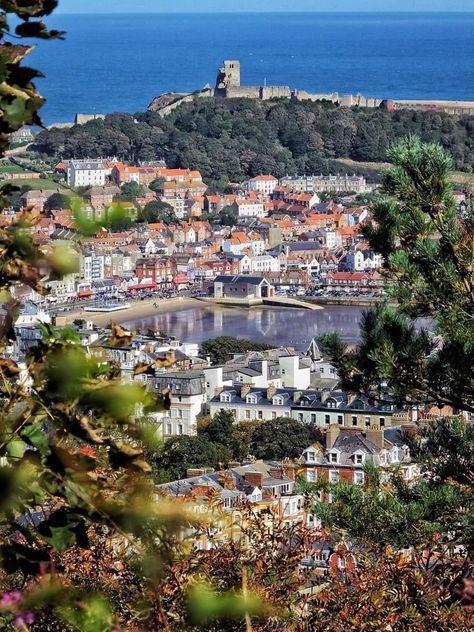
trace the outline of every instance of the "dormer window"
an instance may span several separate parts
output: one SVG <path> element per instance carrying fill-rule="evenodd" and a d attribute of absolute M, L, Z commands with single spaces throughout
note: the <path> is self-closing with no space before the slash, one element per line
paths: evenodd
<path fill-rule="evenodd" d="M 337 451 L 333 451 L 329 453 L 329 457 L 330 463 L 337 464 L 339 461 L 339 452 Z"/>
<path fill-rule="evenodd" d="M 326 404 L 327 406 L 327 408 L 336 408 L 337 406 L 337 402 L 335 399 L 331 398 L 329 399 L 328 399 Z"/>
<path fill-rule="evenodd" d="M 353 459 L 355 464 L 363 464 L 365 460 L 365 455 L 361 452 L 356 452 L 355 454 L 354 452 Z"/>
<path fill-rule="evenodd" d="M 231 401 L 231 397 L 229 393 L 221 393 L 220 397 L 220 401 L 224 403 L 230 403 Z"/>
<path fill-rule="evenodd" d="M 275 396 L 273 399 L 273 405 L 282 406 L 284 403 L 283 398 L 280 396 Z"/>
<path fill-rule="evenodd" d="M 252 394 L 247 396 L 246 401 L 249 404 L 257 404 L 257 396 Z"/>

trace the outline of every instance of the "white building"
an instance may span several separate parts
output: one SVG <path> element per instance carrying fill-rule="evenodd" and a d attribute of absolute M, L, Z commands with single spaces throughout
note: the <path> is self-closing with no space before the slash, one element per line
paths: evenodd
<path fill-rule="evenodd" d="M 278 179 L 273 176 L 269 175 L 260 175 L 253 178 L 248 181 L 248 192 L 258 192 L 268 196 L 272 194 L 275 188 L 278 184 Z"/>
<path fill-rule="evenodd" d="M 372 270 L 376 270 L 383 267 L 384 261 L 382 255 L 379 254 L 367 249 L 365 250 L 361 250 L 357 249 L 346 256 L 346 262 L 345 266 L 348 271 L 361 272 Z"/>
<path fill-rule="evenodd" d="M 279 390 L 274 387 L 258 389 L 253 389 L 249 383 L 242 386 L 227 388 L 213 398 L 209 403 L 210 414 L 212 418 L 216 414 L 221 410 L 231 411 L 236 422 L 255 420 L 262 420 L 269 421 L 281 417 L 288 417 L 291 415 L 292 393 Z"/>
<path fill-rule="evenodd" d="M 249 268 L 248 272 L 254 273 L 280 272 L 280 260 L 270 255 L 259 255 L 261 256 L 249 257 Z"/>
<path fill-rule="evenodd" d="M 263 202 L 256 200 L 240 199 L 236 199 L 232 206 L 233 212 L 237 219 L 245 217 L 251 217 L 262 218 L 266 216 L 265 208 Z"/>
<path fill-rule="evenodd" d="M 76 287 L 78 276 L 76 273 L 73 273 L 62 276 L 60 279 L 47 281 L 44 284 L 49 291 L 46 299 L 49 303 L 60 302 L 76 296 Z"/>
<path fill-rule="evenodd" d="M 278 360 L 280 365 L 281 378 L 283 387 L 286 388 L 294 388 L 304 390 L 309 387 L 311 379 L 311 367 L 310 363 L 296 355 L 290 355 L 286 356 L 279 356 Z"/>
<path fill-rule="evenodd" d="M 103 254 L 100 254 L 93 251 L 86 251 L 81 253 L 80 260 L 80 276 L 83 281 L 90 283 L 96 281 L 103 280 L 105 271 L 105 259 Z"/>
<path fill-rule="evenodd" d="M 103 162 L 98 160 L 71 160 L 67 169 L 67 182 L 69 186 L 78 187 L 82 186 L 86 187 L 93 186 L 104 186 L 106 182 L 106 178 L 107 170 Z"/>
<path fill-rule="evenodd" d="M 157 416 L 157 420 L 161 423 L 161 427 L 158 431 L 165 438 L 175 436 L 196 434 L 196 424 L 199 416 L 203 413 L 207 398 L 205 378 L 203 371 L 186 371 L 174 373 L 156 373 L 155 377 L 148 380 L 149 387 L 159 394 L 166 392 L 170 392 L 171 406 L 169 410 Z"/>

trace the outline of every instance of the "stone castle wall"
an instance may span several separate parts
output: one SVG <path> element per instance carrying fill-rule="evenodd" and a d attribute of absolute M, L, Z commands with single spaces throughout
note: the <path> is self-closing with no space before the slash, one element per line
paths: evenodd
<path fill-rule="evenodd" d="M 216 96 L 229 99 L 242 98 L 265 100 L 280 98 L 288 99 L 292 97 L 302 101 L 307 100 L 314 101 L 329 101 L 346 107 L 383 108 L 389 111 L 403 109 L 444 112 L 451 114 L 474 114 L 474 102 L 439 101 L 389 100 L 361 95 L 340 95 L 336 92 L 329 94 L 322 94 L 312 93 L 302 90 L 292 90 L 287 86 L 240 86 L 240 62 L 236 60 L 226 60 L 223 67 L 218 70 L 215 90 L 207 86 L 200 91 L 188 94 L 170 93 L 155 98 L 149 106 L 149 110 L 158 112 L 162 116 L 166 116 L 183 103 L 190 102 L 197 98 L 202 98 Z"/>

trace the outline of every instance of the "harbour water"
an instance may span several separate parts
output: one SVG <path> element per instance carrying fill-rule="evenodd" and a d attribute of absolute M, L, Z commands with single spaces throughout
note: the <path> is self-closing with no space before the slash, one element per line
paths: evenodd
<path fill-rule="evenodd" d="M 143 112 L 154 96 L 169 91 L 193 91 L 215 81 L 217 66 L 225 59 L 240 59 L 242 63 L 242 83 L 250 85 L 283 85 L 315 92 L 359 93 L 380 98 L 410 98 L 464 100 L 474 100 L 474 13 L 360 13 L 191 14 L 57 15 L 47 20 L 51 27 L 66 31 L 65 41 L 41 42 L 27 62 L 43 71 L 47 78 L 37 83 L 48 101 L 42 115 L 47 123 L 72 121 L 76 113 Z"/>
<path fill-rule="evenodd" d="M 222 336 L 230 336 L 262 342 L 277 346 L 290 346 L 300 350 L 306 349 L 313 337 L 328 332 L 338 332 L 345 343 L 356 343 L 359 339 L 359 327 L 362 311 L 360 307 L 333 306 L 317 311 L 282 308 L 260 308 L 244 309 L 204 306 L 160 314 L 126 323 L 132 329 L 146 331 L 150 329 L 161 331 L 187 342 L 200 343 L 207 339 Z"/>

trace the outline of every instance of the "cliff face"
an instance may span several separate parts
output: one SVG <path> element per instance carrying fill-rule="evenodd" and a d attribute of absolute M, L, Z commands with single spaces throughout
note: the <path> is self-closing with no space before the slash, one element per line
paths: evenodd
<path fill-rule="evenodd" d="M 168 93 L 155 97 L 148 107 L 148 111 L 158 112 L 162 116 L 166 116 L 183 103 L 192 101 L 196 98 L 204 98 L 213 96 L 213 91 L 209 86 L 205 86 L 202 90 L 191 93 L 178 93 L 174 92 Z"/>
<path fill-rule="evenodd" d="M 183 93 L 171 92 L 156 96 L 148 106 L 148 110 L 157 112 L 170 105 L 180 100 L 184 97 L 188 96 L 188 93 Z"/>

